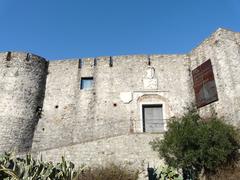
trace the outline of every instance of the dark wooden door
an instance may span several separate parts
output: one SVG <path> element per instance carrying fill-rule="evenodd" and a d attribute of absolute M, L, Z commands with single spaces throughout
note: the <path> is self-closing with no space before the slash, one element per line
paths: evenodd
<path fill-rule="evenodd" d="M 143 105 L 143 132 L 163 132 L 164 130 L 163 113 L 162 109 L 162 105 Z"/>

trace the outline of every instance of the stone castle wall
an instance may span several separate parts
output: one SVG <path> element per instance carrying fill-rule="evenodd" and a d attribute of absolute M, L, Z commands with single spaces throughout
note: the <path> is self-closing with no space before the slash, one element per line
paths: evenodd
<path fill-rule="evenodd" d="M 150 103 L 158 103 L 165 104 L 164 119 L 168 119 L 174 115 L 179 115 L 183 113 L 186 106 L 194 100 L 191 90 L 191 83 L 189 57 L 185 55 L 154 55 L 150 56 L 127 56 L 111 57 L 111 62 L 112 66 L 109 65 L 110 61 L 110 57 L 81 59 L 81 69 L 77 60 L 67 61 L 58 61 L 50 62 L 49 67 L 49 73 L 47 80 L 45 98 L 42 119 L 38 122 L 38 127 L 35 133 L 33 149 L 39 150 L 40 149 L 53 148 L 85 142 L 103 138 L 129 134 L 130 133 L 142 133 L 141 107 L 141 103 L 145 102 Z M 158 82 L 158 88 L 147 90 L 142 81 L 145 77 L 146 72 L 149 67 L 149 60 L 151 65 L 155 70 L 155 76 Z M 89 90 L 80 90 L 80 83 L 81 77 L 93 77 L 94 81 L 93 88 Z M 128 93 L 133 97 L 130 103 L 124 103 L 120 97 L 121 93 Z"/>
<path fill-rule="evenodd" d="M 110 161 L 121 162 L 128 160 L 133 166 L 145 169 L 147 163 L 158 165 L 157 154 L 150 149 L 149 141 L 156 137 L 162 137 L 163 132 L 155 134 L 143 132 L 143 118 L 142 109 L 145 104 L 161 104 L 163 108 L 164 130 L 167 130 L 167 121 L 174 116 L 179 116 L 186 112 L 186 108 L 195 103 L 192 72 L 198 66 L 209 59 L 211 60 L 219 100 L 198 109 L 203 116 L 208 116 L 212 113 L 216 113 L 220 116 L 225 116 L 228 122 L 238 126 L 240 121 L 240 34 L 223 29 L 219 29 L 188 54 L 178 55 L 143 55 L 121 56 L 90 58 L 62 60 L 48 62 L 37 56 L 24 53 L 0 53 L 0 146 L 0 152 L 16 148 L 20 152 L 32 151 L 36 155 L 42 154 L 45 159 L 56 161 L 63 155 L 77 164 L 86 163 L 92 165 L 103 164 Z M 93 77 L 93 85 L 91 89 L 80 89 L 81 81 L 83 77 Z"/>
<path fill-rule="evenodd" d="M 47 67 L 48 63 L 43 58 L 33 55 L 25 53 L 20 53 L 14 52 L 12 53 L 0 53 L 0 152 L 7 151 L 14 149 L 19 152 L 25 152 L 31 150 L 33 134 L 38 121 L 42 106 L 44 95 L 45 85 L 45 81 L 47 74 Z"/>
<path fill-rule="evenodd" d="M 240 124 L 240 40 L 240 33 L 237 33 L 222 29 L 219 29 L 195 49 L 190 53 L 191 61 L 191 69 L 194 69 L 205 61 L 211 58 L 218 95 L 219 100 L 215 102 L 203 107 L 199 109 L 202 115 L 208 116 L 212 113 L 217 113 L 218 116 L 223 117 L 228 121 L 233 124 L 239 126 Z"/>
<path fill-rule="evenodd" d="M 158 158 L 158 153 L 152 150 L 149 144 L 154 138 L 159 137 L 159 134 L 132 134 L 130 135 L 122 135 L 114 137 L 87 142 L 58 148 L 46 150 L 33 154 L 38 158 L 42 157 L 44 161 L 45 160 L 56 162 L 60 162 L 63 155 L 67 160 L 74 162 L 76 166 L 80 166 L 86 164 L 92 167 L 102 166 L 106 166 L 114 162 L 114 163 L 119 164 L 125 166 L 133 167 L 135 170 L 138 169 L 142 176 L 146 175 L 146 170 L 148 166 L 153 167 L 157 167 L 164 162 Z"/>

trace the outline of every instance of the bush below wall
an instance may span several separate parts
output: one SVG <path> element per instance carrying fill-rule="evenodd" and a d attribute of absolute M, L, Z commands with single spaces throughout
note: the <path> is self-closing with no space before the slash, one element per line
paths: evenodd
<path fill-rule="evenodd" d="M 157 139 L 151 142 L 153 149 L 159 153 L 160 157 L 164 159 L 167 164 L 172 167 L 183 170 L 183 174 L 185 178 L 190 178 L 197 179 L 201 175 L 209 176 L 216 173 L 220 170 L 227 167 L 235 167 L 238 162 L 240 155 L 239 151 L 240 145 L 240 135 L 238 130 L 233 126 L 225 123 L 225 119 L 220 119 L 214 116 L 207 119 L 201 118 L 198 113 L 196 109 L 192 109 L 182 117 L 178 118 L 174 118 L 169 122 L 168 127 L 168 131 L 164 135 L 163 140 Z"/>
<path fill-rule="evenodd" d="M 0 156 L 0 179 L 3 180 L 138 180 L 138 170 L 131 169 L 126 166 L 122 166 L 114 164 L 110 164 L 105 167 L 96 167 L 94 168 L 82 166 L 81 168 L 76 168 L 72 162 L 66 161 L 64 157 L 62 157 L 62 162 L 54 164 L 51 162 L 45 162 L 41 160 L 37 160 L 33 159 L 31 155 L 27 155 L 23 158 L 16 157 L 13 153 L 6 153 Z"/>

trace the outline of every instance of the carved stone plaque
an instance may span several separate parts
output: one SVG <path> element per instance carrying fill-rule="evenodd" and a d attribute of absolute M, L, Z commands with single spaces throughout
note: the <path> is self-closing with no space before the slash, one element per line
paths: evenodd
<path fill-rule="evenodd" d="M 146 71 L 145 78 L 143 80 L 143 85 L 145 90 L 154 90 L 158 89 L 158 82 L 156 78 L 155 77 L 155 70 L 154 68 L 149 66 Z"/>
<path fill-rule="evenodd" d="M 155 75 L 155 69 L 152 67 L 148 67 L 147 71 L 146 72 L 146 78 L 151 79 L 153 79 Z"/>
<path fill-rule="evenodd" d="M 158 85 L 156 77 L 155 79 L 143 79 L 143 83 L 145 91 L 146 90 L 157 90 L 158 89 Z"/>
<path fill-rule="evenodd" d="M 132 93 L 130 92 L 121 92 L 120 94 L 120 98 L 123 102 L 123 103 L 127 104 L 131 102 L 132 100 Z"/>

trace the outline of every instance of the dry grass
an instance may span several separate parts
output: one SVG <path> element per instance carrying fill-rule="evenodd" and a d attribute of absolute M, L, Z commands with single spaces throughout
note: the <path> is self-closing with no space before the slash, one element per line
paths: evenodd
<path fill-rule="evenodd" d="M 120 166 L 113 164 L 111 164 L 106 167 L 90 168 L 88 168 L 82 171 L 78 177 L 78 180 L 137 180 L 138 178 L 138 171 L 131 170 L 125 167 Z"/>
<path fill-rule="evenodd" d="M 240 167 L 237 167 L 233 168 L 227 168 L 220 171 L 215 175 L 208 178 L 208 180 L 240 180 Z"/>

